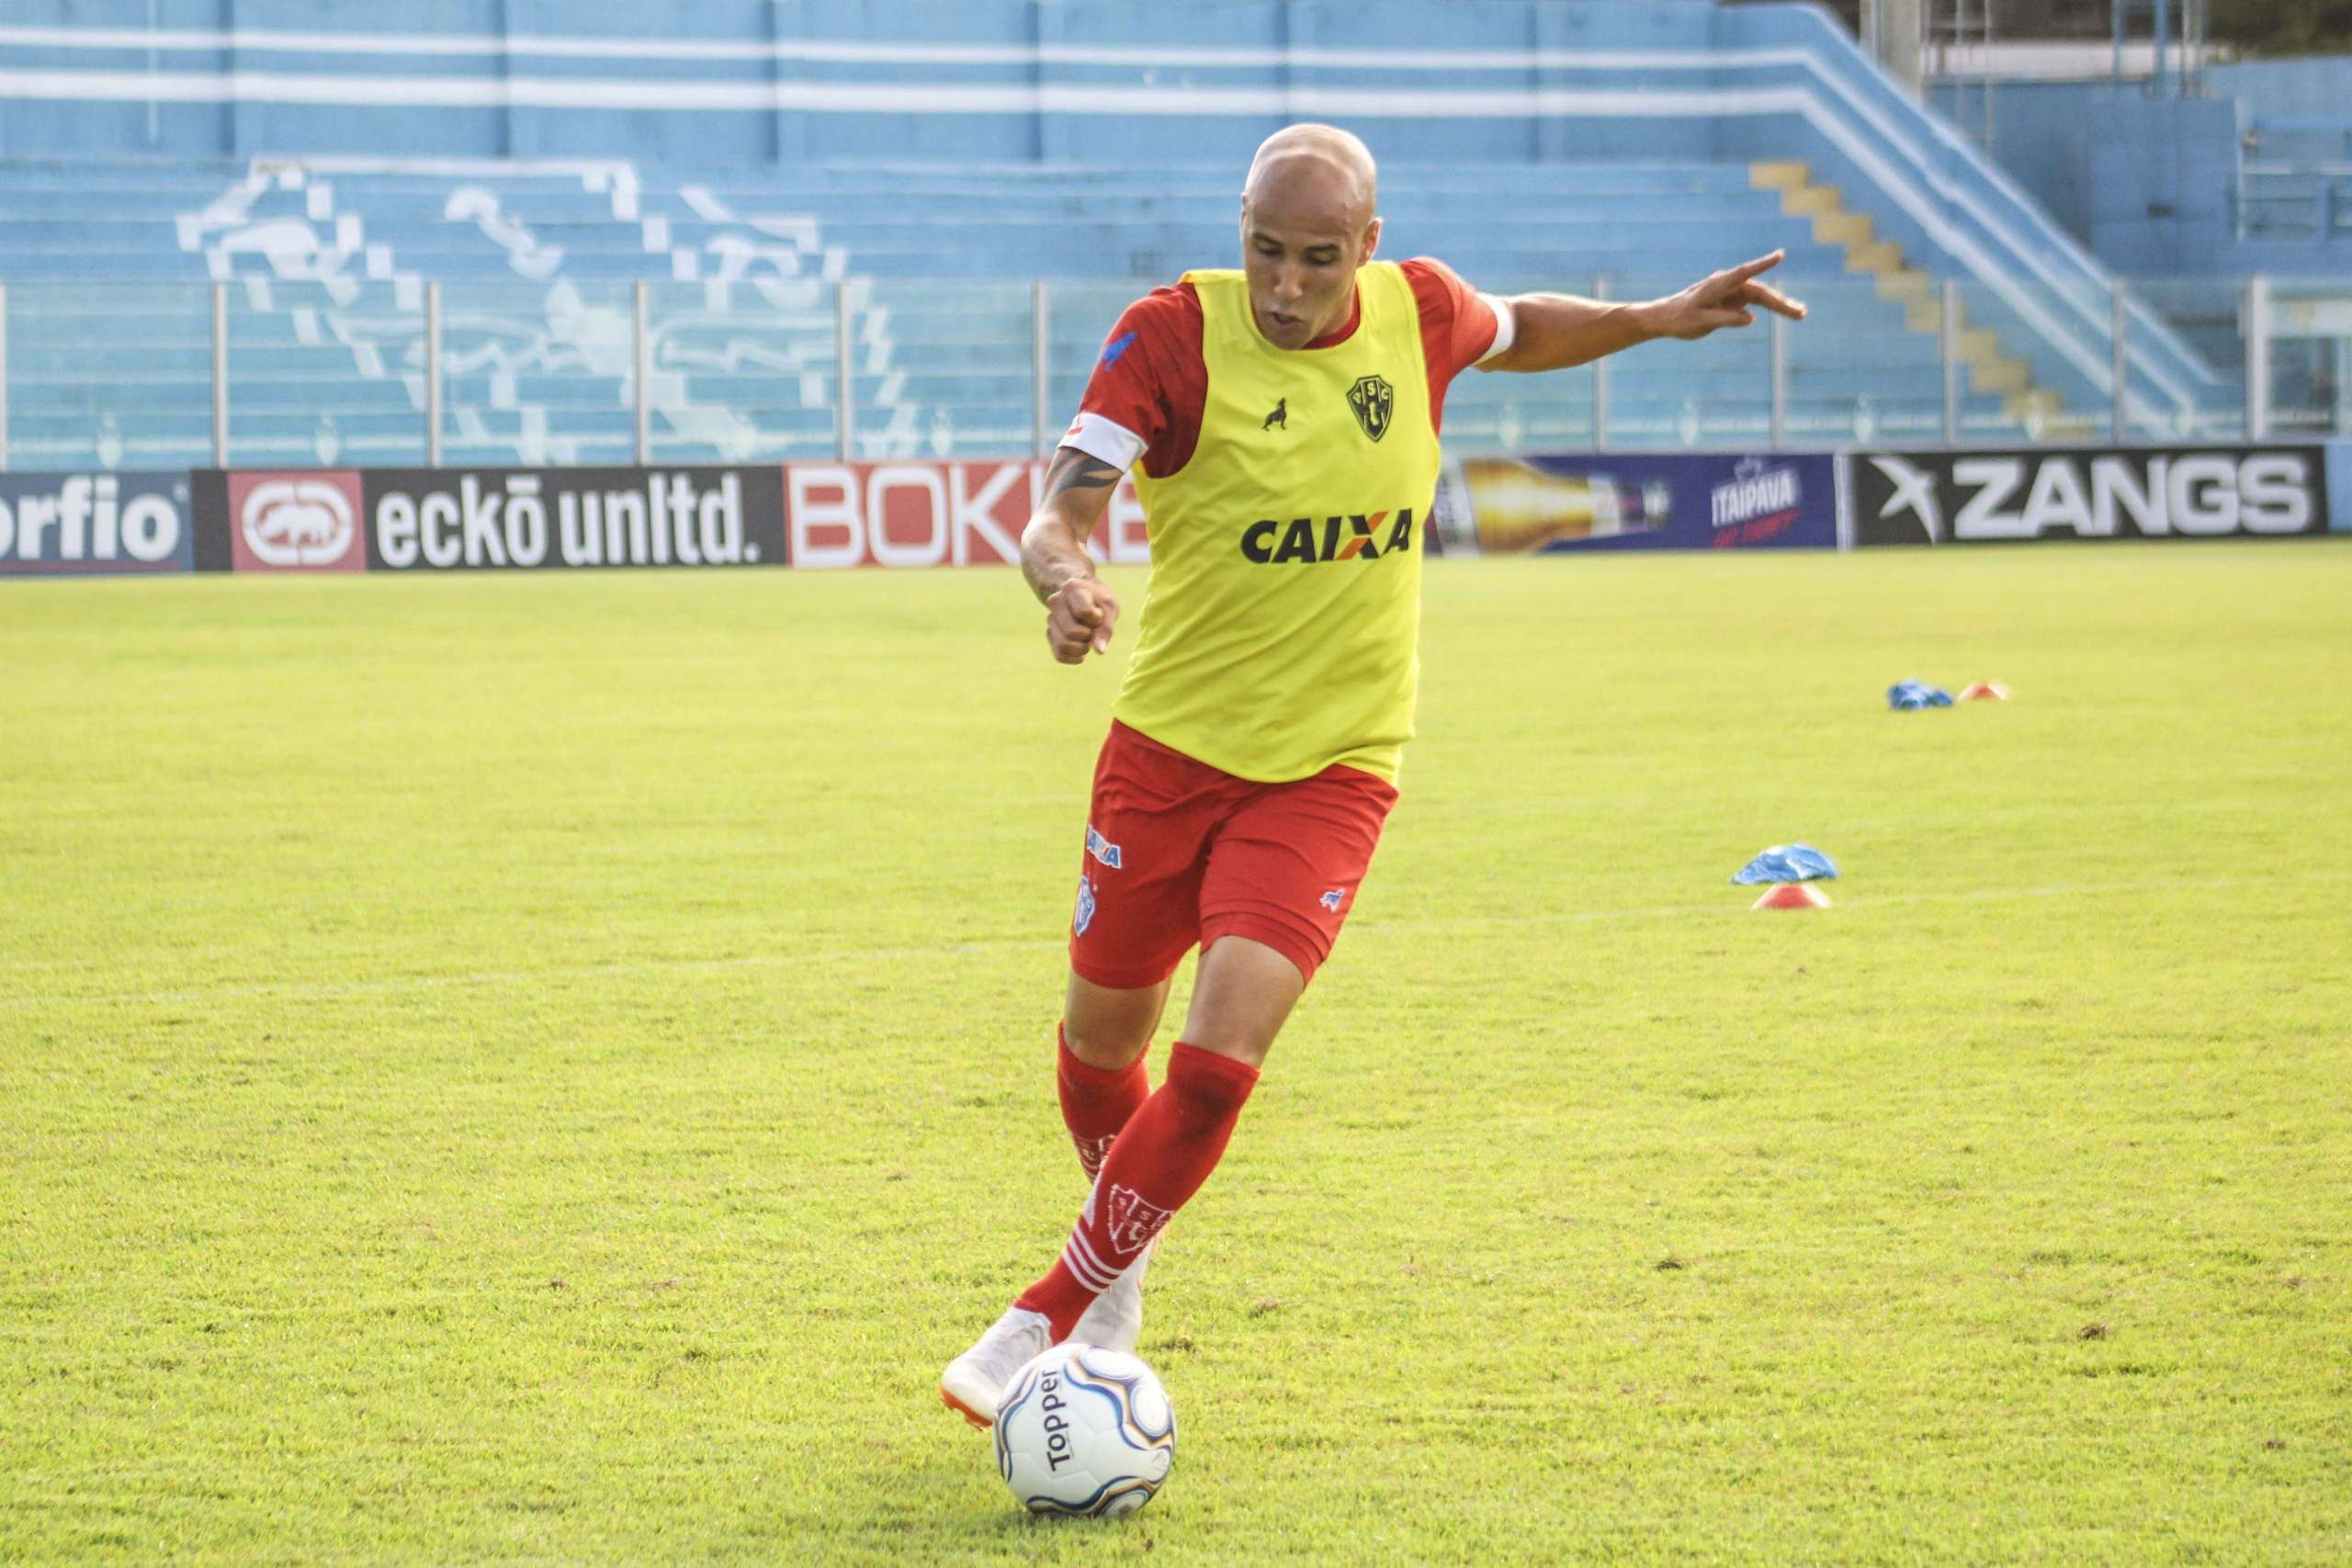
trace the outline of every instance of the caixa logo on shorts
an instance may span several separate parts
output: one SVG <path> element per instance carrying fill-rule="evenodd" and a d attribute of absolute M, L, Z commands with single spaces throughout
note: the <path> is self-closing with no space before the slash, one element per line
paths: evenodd
<path fill-rule="evenodd" d="M 1240 553 L 1256 564 L 1317 563 L 1354 559 L 1369 560 L 1413 547 L 1416 513 L 1408 509 L 1290 520 L 1286 525 L 1268 518 L 1250 525 L 1240 536 Z"/>

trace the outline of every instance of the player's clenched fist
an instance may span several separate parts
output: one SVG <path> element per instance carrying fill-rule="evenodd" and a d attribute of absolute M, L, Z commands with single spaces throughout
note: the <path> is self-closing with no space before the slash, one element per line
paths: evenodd
<path fill-rule="evenodd" d="M 1047 640 L 1057 660 L 1068 664 L 1081 663 L 1089 651 L 1107 652 L 1119 613 L 1117 599 L 1104 583 L 1091 577 L 1075 577 L 1066 582 L 1045 601 L 1048 610 Z"/>

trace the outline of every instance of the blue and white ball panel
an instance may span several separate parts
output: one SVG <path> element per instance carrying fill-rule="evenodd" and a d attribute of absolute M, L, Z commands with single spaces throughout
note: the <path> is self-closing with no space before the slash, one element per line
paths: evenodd
<path fill-rule="evenodd" d="M 1175 1433 L 1172 1407 L 1154 1373 L 1136 1357 L 1091 1346 L 1064 1345 L 1046 1351 L 1016 1372 L 999 1405 L 992 1434 L 1000 1472 L 1016 1496 L 1031 1512 L 1078 1517 L 1115 1517 L 1134 1513 L 1153 1496 L 1171 1467 Z"/>
<path fill-rule="evenodd" d="M 1113 1402 L 1119 1414 L 1122 1434 L 1130 1446 L 1143 1451 L 1164 1450 L 1172 1457 L 1175 1431 L 1173 1410 L 1159 1380 L 1138 1358 L 1122 1352 L 1091 1346 L 1079 1348 L 1070 1358 L 1064 1371 L 1070 1386 L 1093 1392 Z"/>

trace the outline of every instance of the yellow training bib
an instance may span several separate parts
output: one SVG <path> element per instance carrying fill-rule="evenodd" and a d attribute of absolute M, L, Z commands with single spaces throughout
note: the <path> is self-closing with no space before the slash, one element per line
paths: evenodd
<path fill-rule="evenodd" d="M 1232 270 L 1187 273 L 1203 307 L 1207 392 L 1197 446 L 1183 468 L 1163 479 L 1135 470 L 1153 559 L 1136 648 L 1114 711 L 1129 727 L 1227 773 L 1268 783 L 1304 778 L 1340 762 L 1393 782 L 1414 725 L 1422 530 L 1440 468 L 1417 306 L 1410 283 L 1395 264 L 1371 263 L 1358 271 L 1359 326 L 1345 342 L 1324 349 L 1282 350 L 1266 342 L 1255 325 L 1243 274 Z"/>

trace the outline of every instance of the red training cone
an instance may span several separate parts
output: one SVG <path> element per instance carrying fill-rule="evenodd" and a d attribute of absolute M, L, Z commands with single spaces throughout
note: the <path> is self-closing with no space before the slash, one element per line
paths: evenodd
<path fill-rule="evenodd" d="M 1772 886 L 1751 907 L 1752 910 L 1775 909 L 1805 909 L 1829 908 L 1830 901 L 1826 893 L 1809 883 L 1784 883 Z"/>
<path fill-rule="evenodd" d="M 2010 695 L 2008 689 L 2001 682 L 1979 681 L 1971 684 L 1962 691 L 1961 701 L 1979 700 L 2006 701 Z"/>

